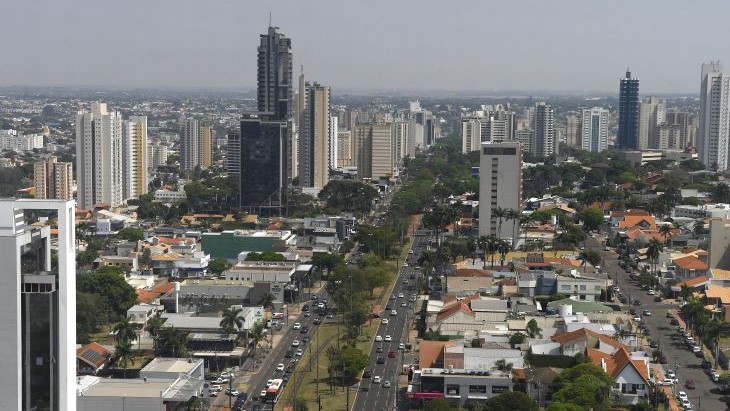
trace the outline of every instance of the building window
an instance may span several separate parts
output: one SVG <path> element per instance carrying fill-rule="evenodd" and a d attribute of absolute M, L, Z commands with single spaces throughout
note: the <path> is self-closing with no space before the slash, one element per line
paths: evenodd
<path fill-rule="evenodd" d="M 448 384 L 446 387 L 446 395 L 460 395 L 460 386 L 455 384 Z"/>
<path fill-rule="evenodd" d="M 470 385 L 469 388 L 469 392 L 471 393 L 482 394 L 486 394 L 487 390 L 487 389 L 486 385 Z"/>

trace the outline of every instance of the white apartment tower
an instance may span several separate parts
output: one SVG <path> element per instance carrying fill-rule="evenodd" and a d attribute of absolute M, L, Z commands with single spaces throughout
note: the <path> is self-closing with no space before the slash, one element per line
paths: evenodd
<path fill-rule="evenodd" d="M 141 195 L 147 193 L 148 179 L 147 152 L 147 116 L 130 116 L 129 119 L 124 121 L 123 134 L 123 199 L 132 199 L 137 198 Z"/>
<path fill-rule="evenodd" d="M 192 119 L 183 119 L 181 124 L 180 135 L 180 163 L 181 173 L 187 172 L 193 170 L 195 167 L 200 165 L 200 155 L 199 151 L 200 143 L 200 126 L 198 120 Z"/>
<path fill-rule="evenodd" d="M 322 188 L 329 182 L 330 140 L 330 88 L 319 84 L 306 82 L 305 89 L 306 98 L 299 135 L 298 152 L 299 158 L 298 162 L 299 170 L 298 174 L 300 186 Z"/>
<path fill-rule="evenodd" d="M 466 117 L 462 119 L 462 153 L 466 154 L 470 152 L 479 150 L 481 147 L 481 119 L 474 117 Z"/>
<path fill-rule="evenodd" d="M 329 168 L 332 170 L 337 168 L 338 158 L 338 140 L 339 120 L 338 116 L 331 116 L 329 123 L 328 137 L 329 143 Z"/>
<path fill-rule="evenodd" d="M 595 107 L 590 109 L 583 109 L 581 117 L 581 129 L 580 136 L 583 150 L 594 152 L 602 152 L 608 147 L 608 127 L 609 111 L 606 109 Z"/>
<path fill-rule="evenodd" d="M 56 156 L 50 156 L 47 160 L 38 162 L 34 164 L 34 177 L 35 199 L 58 199 L 69 200 L 73 199 L 73 167 L 71 162 L 58 162 Z"/>
<path fill-rule="evenodd" d="M 494 235 L 501 239 L 512 239 L 513 245 L 517 242 L 513 236 L 513 225 L 503 219 L 500 230 L 499 221 L 493 214 L 493 210 L 497 208 L 520 210 L 522 181 L 521 172 L 522 161 L 520 143 L 516 141 L 482 144 L 480 156 L 479 187 L 480 192 L 479 215 L 479 236 Z M 520 237 L 516 232 L 514 237 Z"/>
<path fill-rule="evenodd" d="M 79 208 L 89 208 L 98 203 L 105 203 L 115 207 L 121 205 L 123 201 L 123 148 L 122 115 L 116 111 L 108 111 L 106 103 L 93 103 L 90 111 L 80 111 L 76 118 L 76 151 L 77 173 L 77 199 Z"/>
<path fill-rule="evenodd" d="M 666 122 L 666 105 L 665 101 L 654 96 L 650 96 L 644 101 L 640 103 L 639 110 L 639 149 L 655 149 L 659 148 L 658 141 L 658 126 Z"/>
<path fill-rule="evenodd" d="M 536 104 L 535 108 L 534 123 L 534 144 L 532 144 L 532 154 L 541 157 L 547 157 L 557 152 L 557 144 L 554 123 L 554 118 L 552 106 L 544 101 Z"/>
<path fill-rule="evenodd" d="M 701 66 L 701 87 L 700 98 L 699 131 L 697 139 L 697 144 L 699 159 L 710 169 L 721 171 L 728 169 L 728 153 L 730 133 L 730 77 L 722 71 L 724 67 L 718 62 L 712 62 Z"/>

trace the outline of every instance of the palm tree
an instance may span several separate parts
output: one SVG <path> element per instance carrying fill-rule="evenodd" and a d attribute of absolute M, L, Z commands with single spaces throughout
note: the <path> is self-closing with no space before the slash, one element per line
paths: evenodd
<path fill-rule="evenodd" d="M 487 253 L 487 248 L 489 240 L 489 237 L 485 236 L 480 236 L 477 240 L 477 244 L 480 250 L 482 250 L 483 256 L 483 269 L 486 269 Z"/>
<path fill-rule="evenodd" d="M 513 366 L 513 364 L 511 363 L 507 363 L 505 359 L 500 359 L 495 362 L 495 365 L 498 370 L 503 371 L 511 371 Z"/>
<path fill-rule="evenodd" d="M 583 273 L 585 273 L 585 267 L 587 264 L 588 260 L 588 256 L 586 251 L 581 251 L 578 256 L 577 259 L 580 260 L 581 264 L 580 264 L 583 269 Z"/>
<path fill-rule="evenodd" d="M 233 334 L 242 328 L 244 321 L 245 320 L 238 315 L 243 311 L 242 308 L 235 308 L 231 307 L 223 311 L 222 317 L 219 325 L 223 331 L 227 334 Z"/>
<path fill-rule="evenodd" d="M 667 244 L 667 237 L 671 237 L 672 233 L 672 226 L 668 224 L 664 224 L 660 226 L 658 230 L 664 239 L 664 244 Z"/>
<path fill-rule="evenodd" d="M 497 244 L 497 248 L 501 258 L 500 259 L 500 265 L 503 269 L 504 265 L 504 262 L 507 255 L 511 249 L 511 246 L 507 241 L 503 240 L 499 240 Z"/>
<path fill-rule="evenodd" d="M 259 300 L 258 304 L 264 307 L 264 309 L 271 308 L 273 307 L 273 304 L 275 300 L 275 296 L 273 294 L 269 293 L 264 293 Z"/>
<path fill-rule="evenodd" d="M 181 357 L 185 357 L 188 355 L 187 346 L 188 333 L 171 326 L 169 327 L 163 328 L 160 334 L 158 347 L 162 356 Z"/>
<path fill-rule="evenodd" d="M 149 319 L 146 324 L 144 329 L 148 332 L 153 339 L 154 349 L 155 353 L 157 353 L 157 341 L 160 333 L 163 327 L 163 321 L 159 313 Z"/>
<path fill-rule="evenodd" d="M 435 252 L 428 250 L 424 250 L 421 254 L 417 262 L 418 265 L 422 266 L 422 272 L 427 276 L 425 277 L 430 278 L 433 272 L 433 269 L 436 263 L 436 256 Z"/>
<path fill-rule="evenodd" d="M 693 227 L 693 231 L 694 235 L 698 238 L 704 234 L 705 230 L 704 231 L 704 226 L 705 224 L 704 219 L 701 218 L 696 220 Z"/>
<path fill-rule="evenodd" d="M 499 207 L 496 207 L 492 209 L 492 218 L 494 218 L 498 219 L 498 229 L 497 236 L 500 240 L 501 238 L 501 229 L 503 218 L 504 220 L 507 215 L 507 209 Z"/>
<path fill-rule="evenodd" d="M 472 259 L 472 265 L 474 265 L 475 261 L 475 253 L 477 249 L 477 245 L 476 241 L 474 237 L 469 237 L 466 244 L 468 250 L 471 255 Z"/>
<path fill-rule="evenodd" d="M 518 210 L 514 209 L 507 209 L 506 219 L 512 221 L 513 230 L 512 237 L 512 247 L 514 248 L 517 242 L 516 239 L 516 229 L 517 225 L 520 221 L 521 214 Z"/>
<path fill-rule="evenodd" d="M 115 356 L 116 362 L 118 366 L 122 366 L 124 370 L 124 378 L 126 378 L 126 372 L 127 368 L 133 361 L 133 357 L 131 341 L 125 340 L 121 340 L 116 344 L 115 349 Z"/>
<path fill-rule="evenodd" d="M 491 265 L 493 268 L 495 259 L 494 254 L 498 249 L 499 240 L 496 236 L 492 234 L 487 237 L 487 242 L 486 247 L 488 252 L 491 257 L 492 261 L 491 260 Z M 486 260 L 486 256 L 485 254 L 485 258 Z"/>
<path fill-rule="evenodd" d="M 524 214 L 519 216 L 519 222 L 520 226 L 524 226 L 525 228 L 524 230 L 523 228 L 524 239 L 523 246 L 525 251 L 527 251 L 527 224 L 529 224 L 532 220 L 532 216 L 530 215 L 524 215 Z"/>
<path fill-rule="evenodd" d="M 259 343 L 264 337 L 264 327 L 260 320 L 253 324 L 249 330 L 248 335 L 249 344 L 251 347 L 252 353 L 252 357 L 255 365 L 255 359 L 256 349 Z"/>
<path fill-rule="evenodd" d="M 117 343 L 123 342 L 127 342 L 131 343 L 137 340 L 137 335 L 135 327 L 130 321 L 130 317 L 121 317 L 119 322 L 114 326 L 115 339 Z"/>
<path fill-rule="evenodd" d="M 722 332 L 724 325 L 724 321 L 717 318 L 713 318 L 709 323 L 705 331 L 704 338 L 708 341 L 713 343 L 715 350 L 715 368 L 717 368 L 718 362 L 719 338 Z"/>
<path fill-rule="evenodd" d="M 652 238 L 649 243 L 647 247 L 647 256 L 651 262 L 653 270 L 653 274 L 656 274 L 656 267 L 660 253 L 663 251 L 663 244 L 654 238 Z"/>

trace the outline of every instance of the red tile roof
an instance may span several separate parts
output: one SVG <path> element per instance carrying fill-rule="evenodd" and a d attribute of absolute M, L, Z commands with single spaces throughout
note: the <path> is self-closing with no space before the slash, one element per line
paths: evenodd
<path fill-rule="evenodd" d="M 625 347 L 621 347 L 613 354 L 607 354 L 594 349 L 588 349 L 587 352 L 588 356 L 592 363 L 601 368 L 605 363 L 605 369 L 606 373 L 615 378 L 628 366 L 633 367 L 646 382 L 650 379 L 648 368 L 643 360 L 632 360 L 628 351 Z"/>
<path fill-rule="evenodd" d="M 77 359 L 78 359 L 97 369 L 103 365 L 113 354 L 113 353 L 105 348 L 101 345 L 95 342 L 92 342 L 77 349 Z"/>
<path fill-rule="evenodd" d="M 682 257 L 672 260 L 675 264 L 683 269 L 688 270 L 705 270 L 709 269 L 709 265 L 705 262 L 691 255 L 686 256 Z"/>
<path fill-rule="evenodd" d="M 436 317 L 436 321 L 442 321 L 452 316 L 458 312 L 463 312 L 473 317 L 476 315 L 465 302 L 461 301 L 460 302 L 451 306 L 440 311 Z"/>
<path fill-rule="evenodd" d="M 570 332 L 554 335 L 551 339 L 555 342 L 559 343 L 562 345 L 575 341 L 588 338 L 589 336 L 597 339 L 615 348 L 623 347 L 629 349 L 631 348 L 624 344 L 606 335 L 597 333 L 587 328 L 580 328 L 580 329 Z"/>
<path fill-rule="evenodd" d="M 676 284 L 676 287 L 680 287 L 680 288 L 684 285 L 691 288 L 696 287 L 703 284 L 707 282 L 708 280 L 707 276 L 703 275 L 699 276 L 688 279 L 680 283 Z"/>

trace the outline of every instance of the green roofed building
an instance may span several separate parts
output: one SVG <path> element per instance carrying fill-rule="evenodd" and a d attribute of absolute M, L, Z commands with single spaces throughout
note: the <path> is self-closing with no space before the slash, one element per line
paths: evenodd
<path fill-rule="evenodd" d="M 611 307 L 597 302 L 589 301 L 585 301 L 575 300 L 568 298 L 549 302 L 547 306 L 558 309 L 564 305 L 572 305 L 572 313 L 604 312 L 609 313 L 614 311 Z"/>
<path fill-rule="evenodd" d="M 203 233 L 201 237 L 202 249 L 204 252 L 210 254 L 212 258 L 225 258 L 232 261 L 236 261 L 240 253 L 245 251 L 250 252 L 264 252 L 268 251 L 281 252 L 287 251 L 290 246 L 296 245 L 296 234 L 286 230 L 267 231 L 263 230 L 231 230 L 218 233 Z"/>

